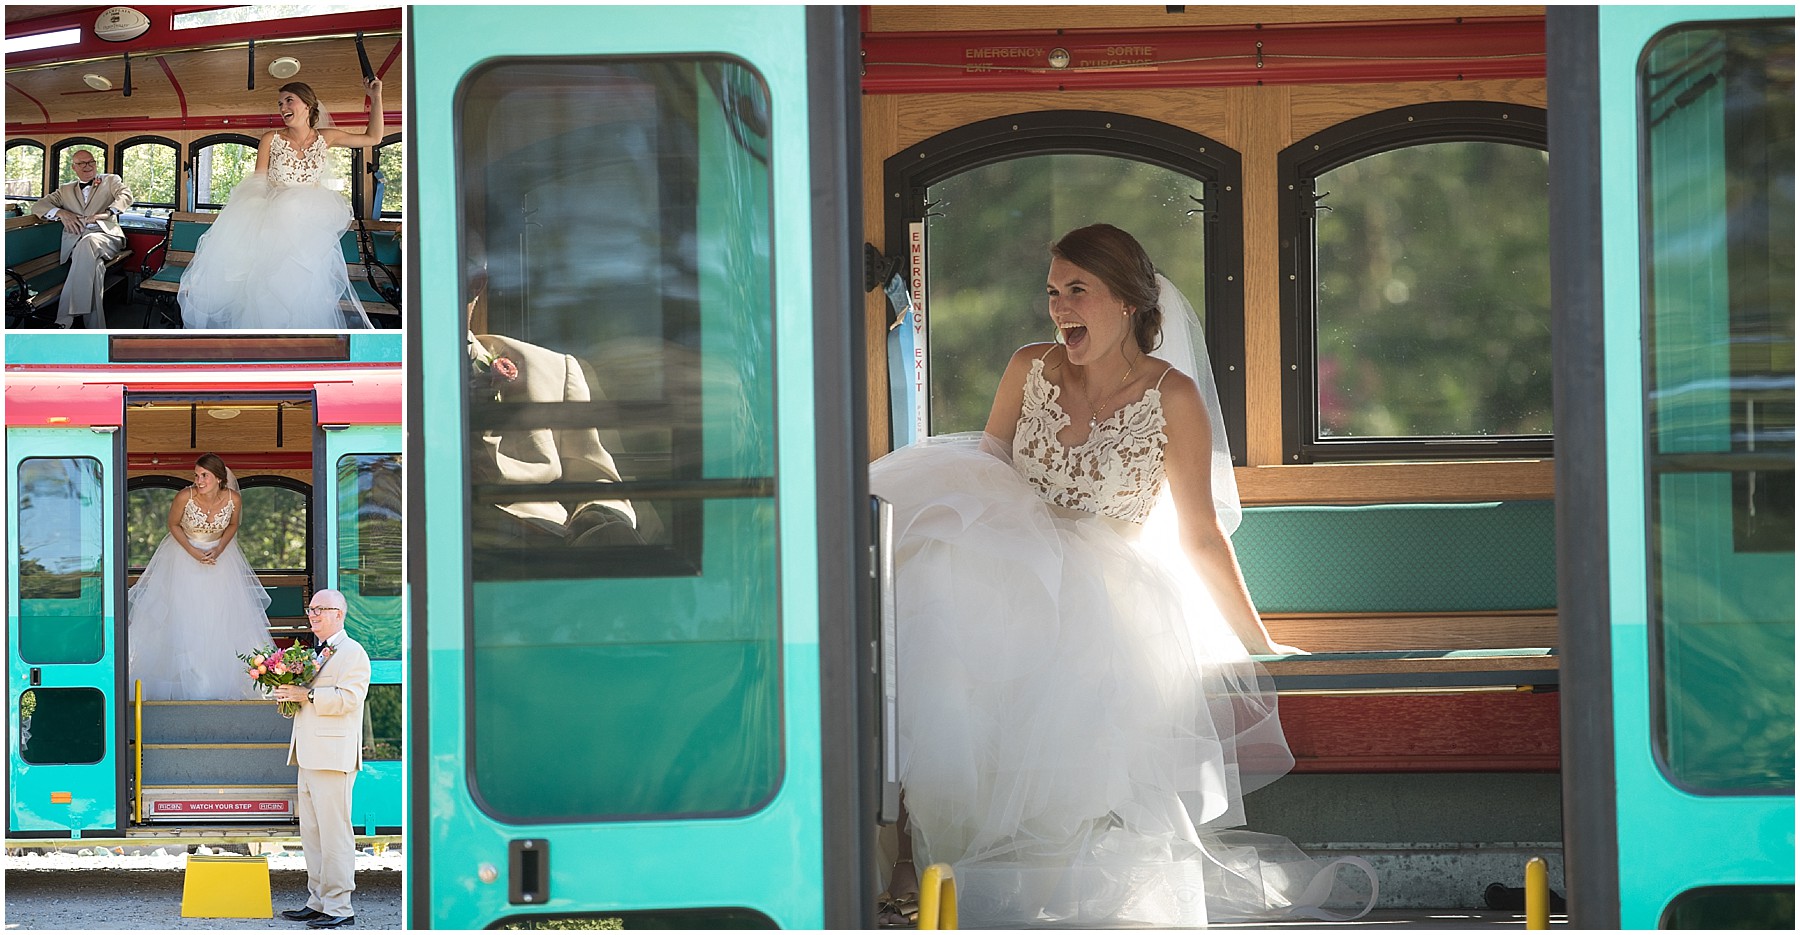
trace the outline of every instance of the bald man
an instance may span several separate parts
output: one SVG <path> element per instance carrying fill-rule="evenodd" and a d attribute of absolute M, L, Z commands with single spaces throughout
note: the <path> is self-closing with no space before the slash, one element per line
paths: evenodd
<path fill-rule="evenodd" d="M 351 895 L 354 889 L 355 839 L 352 825 L 351 790 L 356 772 L 361 769 L 363 708 L 371 677 L 371 662 L 365 650 L 344 631 L 347 603 L 337 590 L 323 589 L 314 593 L 306 612 L 323 657 L 314 680 L 307 686 L 287 685 L 276 687 L 273 699 L 301 704 L 294 720 L 288 763 L 298 766 L 298 806 L 301 836 L 308 877 L 309 898 L 303 908 L 282 911 L 282 917 L 319 929 L 354 925 Z"/>
<path fill-rule="evenodd" d="M 31 211 L 39 217 L 60 222 L 64 227 L 59 262 L 72 264 L 58 298 L 57 327 L 69 328 L 77 316 L 85 317 L 87 327 L 105 329 L 103 298 L 107 262 L 121 253 L 127 243 L 117 217 L 132 206 L 133 199 L 121 176 L 99 173 L 95 157 L 90 150 L 76 149 L 69 154 L 76 180 L 64 184 L 34 204 Z"/>

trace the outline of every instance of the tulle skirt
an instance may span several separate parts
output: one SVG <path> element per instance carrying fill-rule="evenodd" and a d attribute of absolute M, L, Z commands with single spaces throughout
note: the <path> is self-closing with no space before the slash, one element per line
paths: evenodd
<path fill-rule="evenodd" d="M 210 566 L 199 562 L 166 535 L 128 596 L 129 670 L 133 680 L 142 680 L 146 700 L 243 700 L 264 698 L 246 672 L 246 665 L 235 656 L 271 643 L 266 610 L 271 601 L 233 539 Z M 205 549 L 212 542 L 193 538 L 192 543 Z"/>
<path fill-rule="evenodd" d="M 178 295 L 186 328 L 335 329 L 372 327 L 351 287 L 339 239 L 351 221 L 350 207 L 341 194 L 316 185 L 273 185 L 262 172 L 241 181 L 218 216 L 198 242 L 195 255 L 182 277 Z"/>
<path fill-rule="evenodd" d="M 1224 830 L 1244 823 L 1242 797 L 1292 768 L 1269 679 L 1244 649 L 1183 557 L 1169 516 L 1146 528 L 1050 505 L 1029 488 L 1006 461 L 982 449 L 982 435 L 930 439 L 883 457 L 871 467 L 871 489 L 894 505 L 897 578 L 900 778 L 918 863 L 949 862 L 958 880 L 959 916 L 970 927 L 1174 925 L 1287 916 L 1342 918 L 1318 908 L 1326 903 L 1362 902 L 1353 891 L 1332 894 L 1338 868 L 1313 862 L 1282 837 Z"/>

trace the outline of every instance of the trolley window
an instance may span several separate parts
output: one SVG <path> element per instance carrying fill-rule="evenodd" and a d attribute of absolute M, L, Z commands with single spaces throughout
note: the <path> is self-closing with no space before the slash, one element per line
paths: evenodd
<path fill-rule="evenodd" d="M 1787 793 L 1794 789 L 1794 149 L 1793 22 L 1681 28 L 1664 34 L 1649 46 L 1640 64 L 1648 290 L 1645 303 L 1650 612 L 1656 649 L 1657 743 L 1662 766 L 1677 785 L 1701 793 Z"/>
<path fill-rule="evenodd" d="M 1101 221 L 1132 232 L 1201 315 L 1235 462 L 1243 464 L 1241 157 L 1228 146 L 1185 129 L 1128 114 L 1070 110 L 1015 114 L 972 123 L 931 137 L 889 158 L 885 165 L 888 242 L 903 262 L 909 250 L 923 249 L 925 329 L 912 350 L 889 348 L 895 370 L 923 360 L 929 434 L 978 430 L 985 424 L 995 389 L 1013 350 L 1022 344 L 1055 339 L 1043 290 L 1049 243 L 1069 230 Z M 893 373 L 890 380 L 913 382 L 921 375 Z M 913 225 L 922 226 L 922 242 L 916 244 Z"/>
<path fill-rule="evenodd" d="M 244 506 L 236 538 L 250 566 L 262 573 L 300 574 L 307 570 L 308 534 L 310 527 L 310 485 L 277 475 L 242 478 L 240 491 Z"/>
<path fill-rule="evenodd" d="M 258 142 L 253 136 L 232 133 L 209 136 L 196 141 L 190 147 L 189 183 L 192 188 L 192 211 L 217 211 L 223 207 L 236 185 L 254 172 Z"/>
<path fill-rule="evenodd" d="M 120 143 L 118 163 L 121 176 L 131 194 L 135 208 L 163 208 L 174 209 L 177 205 L 177 143 L 166 138 L 146 136 L 131 138 Z"/>
<path fill-rule="evenodd" d="M 405 143 L 401 134 L 389 134 L 374 150 L 377 169 L 380 175 L 379 186 L 379 203 L 374 208 L 382 218 L 401 219 L 403 211 L 405 180 Z"/>
<path fill-rule="evenodd" d="M 1543 109 L 1479 101 L 1398 107 L 1346 122 L 1297 142 L 1280 155 L 1283 304 L 1286 462 L 1550 456 L 1552 427 L 1547 139 Z"/>
<path fill-rule="evenodd" d="M 34 200 L 44 196 L 45 149 L 43 145 L 31 140 L 8 141 L 5 151 L 5 196 L 7 200 Z"/>
<path fill-rule="evenodd" d="M 105 645 L 104 563 L 104 498 L 99 460 L 91 458 L 30 458 L 20 461 L 16 488 L 17 526 L 18 647 L 21 660 L 33 665 L 94 663 L 103 657 Z"/>
<path fill-rule="evenodd" d="M 373 659 L 396 659 L 400 658 L 401 602 L 401 460 L 394 454 L 360 454 L 341 457 L 337 464 L 337 582 L 349 605 L 347 616 L 353 637 L 363 644 Z"/>
<path fill-rule="evenodd" d="M 513 60 L 490 63 L 467 77 L 458 95 L 458 186 L 469 337 L 467 349 L 471 784 L 484 808 L 508 820 L 543 821 L 745 813 L 771 797 L 779 778 L 781 705 L 775 532 L 769 95 L 759 75 L 735 59 L 703 58 Z"/>
<path fill-rule="evenodd" d="M 57 142 L 51 147 L 52 158 L 57 168 L 57 176 L 54 184 L 57 186 L 77 179 L 72 162 L 76 151 L 85 151 L 91 154 L 95 162 L 96 173 L 104 174 L 109 172 L 109 151 L 107 146 L 98 139 L 86 137 L 70 137 Z"/>

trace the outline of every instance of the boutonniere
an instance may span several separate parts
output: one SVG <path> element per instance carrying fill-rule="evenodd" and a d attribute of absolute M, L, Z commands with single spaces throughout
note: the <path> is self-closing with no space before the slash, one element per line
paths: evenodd
<path fill-rule="evenodd" d="M 470 340 L 470 387 L 472 391 L 486 393 L 497 402 L 500 398 L 502 388 L 518 379 L 520 375 L 519 367 L 508 357 L 490 353 L 477 342 Z"/>

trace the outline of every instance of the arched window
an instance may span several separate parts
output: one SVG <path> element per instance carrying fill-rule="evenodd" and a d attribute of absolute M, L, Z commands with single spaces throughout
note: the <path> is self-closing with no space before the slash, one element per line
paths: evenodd
<path fill-rule="evenodd" d="M 147 135 L 128 138 L 117 145 L 115 161 L 137 208 L 152 208 L 173 209 L 177 207 L 178 179 L 178 146 L 175 141 L 164 137 Z"/>
<path fill-rule="evenodd" d="M 403 210 L 404 186 L 405 145 L 400 132 L 387 135 L 375 149 L 375 163 L 380 176 L 380 203 L 375 207 L 380 218 L 401 219 Z"/>
<path fill-rule="evenodd" d="M 250 475 L 239 480 L 244 507 L 237 538 L 247 560 L 257 571 L 302 574 L 309 566 L 311 519 L 311 485 L 279 475 Z"/>
<path fill-rule="evenodd" d="M 203 137 L 190 144 L 188 169 L 189 205 L 194 211 L 216 211 L 223 207 L 231 192 L 240 181 L 254 172 L 259 140 L 255 137 L 238 133 L 223 133 Z"/>
<path fill-rule="evenodd" d="M 95 159 L 97 171 L 101 173 L 109 172 L 108 147 L 101 141 L 95 138 L 83 137 L 70 137 L 58 141 L 51 147 L 51 159 L 56 167 L 56 176 L 53 182 L 53 187 L 75 180 L 76 176 L 70 163 L 74 150 L 88 150 Z"/>
<path fill-rule="evenodd" d="M 1284 402 L 1284 460 L 1290 462 L 1547 456 L 1551 454 L 1551 385 L 1546 112 L 1530 106 L 1489 102 L 1448 102 L 1396 108 L 1341 123 L 1293 144 L 1279 156 Z"/>
<path fill-rule="evenodd" d="M 304 574 L 309 564 L 311 519 L 311 486 L 280 475 L 254 475 L 238 479 L 244 507 L 236 540 L 250 565 L 259 572 Z M 192 484 L 191 477 L 161 474 L 135 476 L 128 481 L 126 503 L 126 533 L 128 562 L 132 572 L 141 571 L 167 533 L 167 516 L 177 494 Z"/>
<path fill-rule="evenodd" d="M 981 429 L 1009 355 L 1023 343 L 1053 339 L 1044 296 L 1047 244 L 1071 229 L 1095 222 L 1109 222 L 1135 235 L 1165 274 L 1186 294 L 1202 317 L 1235 461 L 1244 461 L 1240 154 L 1214 140 L 1171 125 L 1129 115 L 1084 111 L 1053 111 L 1000 117 L 942 133 L 890 158 L 886 165 L 887 242 L 893 250 L 909 243 L 909 226 L 920 225 L 924 255 L 929 434 Z M 911 436 L 897 414 L 895 443 Z"/>
<path fill-rule="evenodd" d="M 8 202 L 33 201 L 45 196 L 45 146 L 38 141 L 26 138 L 7 140 L 5 152 L 5 197 Z"/>

